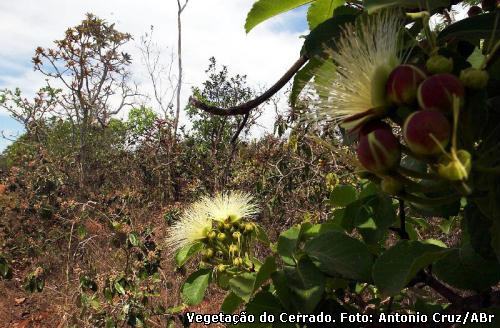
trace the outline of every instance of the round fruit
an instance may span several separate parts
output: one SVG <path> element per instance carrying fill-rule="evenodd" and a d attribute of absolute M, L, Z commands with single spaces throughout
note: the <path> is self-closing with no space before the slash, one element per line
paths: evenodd
<path fill-rule="evenodd" d="M 446 117 L 441 112 L 433 110 L 422 110 L 414 113 L 407 118 L 403 128 L 403 133 L 407 146 L 415 153 L 420 155 L 429 156 L 439 154 L 447 146 L 450 139 L 451 131 L 451 127 Z"/>
<path fill-rule="evenodd" d="M 364 136 L 361 136 L 357 151 L 358 159 L 364 168 L 369 171 L 376 173 L 381 173 L 386 172 L 394 168 L 399 164 L 401 157 L 400 145 L 398 139 L 394 136 L 390 130 L 384 129 L 377 129 Z"/>
<path fill-rule="evenodd" d="M 389 76 L 386 86 L 387 97 L 391 103 L 398 105 L 410 105 L 416 101 L 418 86 L 424 81 L 426 77 L 425 73 L 415 66 L 411 65 L 400 65 L 393 70 Z"/>
<path fill-rule="evenodd" d="M 489 76 L 487 71 L 471 68 L 467 68 L 460 73 L 460 79 L 463 83 L 465 87 L 472 89 L 482 89 L 486 87 L 488 83 Z"/>
<path fill-rule="evenodd" d="M 461 104 L 462 104 L 465 93 L 464 87 L 462 83 L 458 78 L 451 74 L 436 74 L 426 79 L 420 86 L 418 90 L 418 98 L 419 104 L 422 109 L 427 109 L 438 110 L 447 113 L 451 113 L 453 108 L 453 100 L 454 96 L 458 97 Z"/>
<path fill-rule="evenodd" d="M 453 70 L 453 60 L 452 58 L 448 58 L 441 55 L 434 55 L 429 58 L 426 63 L 426 67 L 429 72 L 433 74 L 447 73 L 451 73 Z"/>

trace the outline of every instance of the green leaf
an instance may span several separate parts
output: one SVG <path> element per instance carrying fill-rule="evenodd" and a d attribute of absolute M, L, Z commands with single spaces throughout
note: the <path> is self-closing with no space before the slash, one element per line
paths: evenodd
<path fill-rule="evenodd" d="M 269 322 L 261 322 L 258 320 L 259 316 L 266 312 L 267 314 L 271 314 L 275 316 L 276 319 L 283 310 L 280 306 L 279 300 L 271 293 L 268 291 L 261 291 L 248 303 L 245 310 L 247 314 L 253 314 L 256 319 L 254 323 L 242 323 L 237 325 L 236 327 L 261 328 L 269 328 L 273 327 L 273 324 Z"/>
<path fill-rule="evenodd" d="M 264 283 L 270 278 L 271 278 L 272 273 L 276 271 L 277 267 L 276 265 L 275 258 L 272 256 L 268 256 L 270 257 L 267 257 L 257 273 L 255 281 L 253 290 L 254 292 Z"/>
<path fill-rule="evenodd" d="M 347 15 L 342 15 L 331 18 L 320 24 L 307 36 L 301 53 L 309 58 L 313 58 L 317 56 L 328 58 L 328 54 L 325 53 L 325 48 L 336 50 L 336 40 L 341 34 L 343 26 L 347 23 L 354 22 L 356 15 Z"/>
<path fill-rule="evenodd" d="M 396 295 L 415 277 L 418 272 L 433 263 L 445 256 L 451 250 L 442 248 L 437 246 L 416 241 L 405 241 L 400 242 L 387 250 L 377 259 L 373 267 L 373 278 L 376 286 L 386 295 Z"/>
<path fill-rule="evenodd" d="M 236 276 L 235 276 L 229 280 L 229 286 L 231 290 L 234 294 L 248 303 L 253 293 L 256 279 L 256 273 L 244 272 Z"/>
<path fill-rule="evenodd" d="M 245 25 L 245 29 L 247 33 L 251 30 L 257 25 L 266 20 L 277 15 L 314 1 L 315 0 L 282 0 L 278 1 L 274 0 L 258 0 L 253 6 L 247 16 Z"/>
<path fill-rule="evenodd" d="M 325 287 L 325 276 L 318 269 L 311 260 L 306 257 L 302 257 L 299 261 L 296 267 L 285 267 L 285 273 L 287 280 L 287 285 L 289 286 L 291 293 L 291 301 L 299 313 L 312 313 L 322 298 Z"/>
<path fill-rule="evenodd" d="M 242 299 L 232 292 L 229 292 L 226 296 L 221 306 L 221 311 L 227 314 L 231 314 L 235 312 L 241 305 L 244 301 Z"/>
<path fill-rule="evenodd" d="M 212 269 L 200 269 L 190 275 L 184 283 L 181 288 L 181 295 L 184 302 L 189 305 L 196 305 L 202 302 L 206 290 L 210 281 L 211 277 Z"/>
<path fill-rule="evenodd" d="M 139 245 L 140 241 L 138 236 L 137 233 L 133 232 L 132 232 L 128 235 L 128 239 L 131 245 L 135 247 L 137 247 Z"/>
<path fill-rule="evenodd" d="M 489 39 L 492 37 L 495 20 L 498 13 L 492 12 L 490 13 L 478 15 L 461 20 L 450 25 L 438 34 L 438 40 L 442 40 L 459 39 L 469 41 L 474 44 L 477 44 L 480 39 Z M 500 36 L 497 30 L 496 39 Z"/>
<path fill-rule="evenodd" d="M 356 189 L 352 186 L 348 185 L 339 185 L 334 188 L 330 194 L 330 204 L 333 206 L 344 207 L 355 201 L 357 197 Z"/>
<path fill-rule="evenodd" d="M 412 0 L 364 0 L 364 6 L 367 11 L 370 14 L 376 11 L 386 8 L 396 6 L 407 8 L 419 9 L 424 10 L 431 10 L 436 8 L 445 7 L 449 6 L 449 0 L 434 0 L 430 1 Z"/>
<path fill-rule="evenodd" d="M 321 66 L 321 61 L 315 58 L 311 58 L 309 62 L 296 73 L 293 81 L 292 88 L 290 96 L 290 102 L 293 107 L 296 103 L 298 98 L 301 92 L 307 84 L 314 76 L 318 70 Z"/>
<path fill-rule="evenodd" d="M 473 248 L 478 254 L 487 259 L 495 258 L 495 253 L 492 247 L 492 237 L 490 233 L 493 223 L 485 216 L 484 216 L 474 204 L 468 204 L 464 211 L 463 230 L 465 230 L 468 237 Z"/>
<path fill-rule="evenodd" d="M 500 267 L 496 260 L 485 260 L 475 252 L 470 245 L 464 245 L 459 249 L 453 249 L 447 256 L 436 262 L 433 266 L 433 273 L 436 274 L 437 278 L 454 287 L 461 289 L 481 291 L 497 283 L 500 279 Z"/>
<path fill-rule="evenodd" d="M 114 289 L 119 293 L 123 295 L 125 295 L 125 290 L 123 286 L 121 285 L 120 280 L 116 280 L 114 283 Z"/>
<path fill-rule="evenodd" d="M 175 255 L 175 260 L 177 267 L 180 267 L 184 265 L 188 260 L 199 252 L 203 248 L 203 244 L 200 242 L 190 244 L 186 245 L 178 250 Z"/>
<path fill-rule="evenodd" d="M 297 245 L 301 228 L 299 226 L 295 226 L 281 233 L 278 239 L 277 250 L 278 253 L 281 257 L 284 263 L 290 265 L 295 265 L 294 255 Z"/>
<path fill-rule="evenodd" d="M 360 215 L 354 218 L 354 224 L 367 244 L 375 244 L 384 239 L 387 233 L 389 227 L 391 227 L 397 219 L 395 210 L 391 198 L 384 194 L 379 193 L 361 200 L 364 210 L 359 212 Z"/>
<path fill-rule="evenodd" d="M 291 291 L 284 271 L 275 271 L 272 275 L 272 279 L 276 292 L 276 294 L 283 307 L 288 311 L 295 311 L 291 306 Z M 286 269 L 289 266 L 285 266 Z M 294 267 L 289 267 L 292 268 Z"/>
<path fill-rule="evenodd" d="M 305 253 L 316 261 L 321 271 L 331 275 L 340 274 L 346 278 L 350 279 L 354 279 L 367 282 L 371 281 L 371 272 L 373 261 L 373 257 L 364 243 L 341 232 L 328 232 L 306 242 L 304 249 Z"/>
<path fill-rule="evenodd" d="M 340 6 L 344 5 L 345 1 L 343 0 L 317 0 L 311 4 L 308 10 L 307 16 L 307 20 L 309 25 L 310 30 L 312 30 L 318 26 L 319 24 L 332 17 L 335 9 Z"/>

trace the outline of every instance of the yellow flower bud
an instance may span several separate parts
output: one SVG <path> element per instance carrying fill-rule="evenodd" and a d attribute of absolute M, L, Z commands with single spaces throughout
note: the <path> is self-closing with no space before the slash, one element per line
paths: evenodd
<path fill-rule="evenodd" d="M 447 155 L 444 155 L 441 159 L 438 165 L 438 172 L 441 177 L 448 180 L 453 181 L 462 181 L 467 179 L 471 169 L 471 154 L 465 150 L 458 150 L 456 153 L 456 158 L 451 158 Z"/>

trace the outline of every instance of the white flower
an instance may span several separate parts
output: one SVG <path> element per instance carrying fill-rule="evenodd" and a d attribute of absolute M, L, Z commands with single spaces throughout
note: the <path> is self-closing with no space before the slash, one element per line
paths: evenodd
<path fill-rule="evenodd" d="M 205 238 L 212 228 L 212 221 L 207 212 L 207 209 L 203 200 L 194 203 L 185 210 L 179 221 L 178 221 L 171 227 L 169 236 L 166 242 L 168 248 L 173 252 L 185 246 L 201 240 Z"/>
<path fill-rule="evenodd" d="M 189 206 L 184 212 L 180 219 L 171 227 L 169 236 L 166 241 L 167 246 L 172 253 L 183 247 L 201 240 L 205 239 L 210 231 L 212 230 L 214 221 L 224 222 L 228 219 L 232 222 L 234 222 L 253 215 L 257 213 L 257 207 L 253 201 L 253 197 L 246 193 L 236 191 L 227 193 L 219 193 L 212 197 L 206 196 Z"/>
<path fill-rule="evenodd" d="M 316 85 L 317 93 L 321 96 L 316 109 L 316 120 L 329 120 L 342 121 L 341 125 L 348 129 L 354 128 L 376 116 L 384 114 L 386 102 L 385 89 L 388 76 L 393 69 L 404 61 L 400 49 L 400 31 L 404 28 L 397 12 L 393 11 L 387 11 L 364 18 L 358 19 L 356 23 L 346 25 L 337 43 L 337 50 L 328 50 L 336 66 L 336 70 L 332 69 L 323 70 L 316 78 Z M 325 67 L 334 67 L 332 64 Z"/>
<path fill-rule="evenodd" d="M 238 221 L 243 218 L 251 216 L 257 213 L 258 209 L 253 200 L 253 197 L 249 194 L 237 191 L 216 194 L 214 198 L 205 198 L 204 201 L 209 217 L 216 221 L 222 222 L 228 219 L 232 222 Z"/>

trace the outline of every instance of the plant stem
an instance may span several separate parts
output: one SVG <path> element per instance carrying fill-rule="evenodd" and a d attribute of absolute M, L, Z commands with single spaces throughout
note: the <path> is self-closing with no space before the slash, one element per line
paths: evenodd
<path fill-rule="evenodd" d="M 403 199 L 399 199 L 399 213 L 400 223 L 399 234 L 402 240 L 403 239 L 408 240 L 411 238 L 406 230 L 406 221 L 405 204 Z"/>

